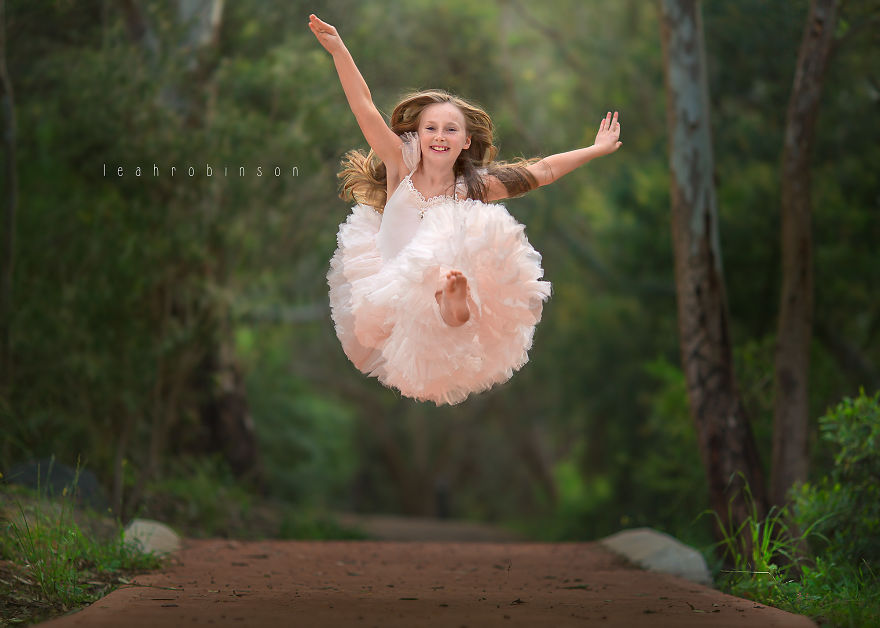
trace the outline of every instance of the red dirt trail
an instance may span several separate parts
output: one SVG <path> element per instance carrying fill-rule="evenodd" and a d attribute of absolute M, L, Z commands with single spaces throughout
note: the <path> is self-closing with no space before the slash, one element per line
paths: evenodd
<path fill-rule="evenodd" d="M 673 576 L 644 571 L 629 564 L 597 543 L 490 543 L 367 541 L 268 541 L 188 540 L 166 570 L 137 577 L 138 585 L 119 589 L 82 611 L 41 624 L 44 628 L 93 627 L 125 628 L 190 626 L 405 627 L 476 628 L 502 626 L 562 628 L 570 626 L 651 627 L 814 628 L 810 619 L 730 596 Z"/>

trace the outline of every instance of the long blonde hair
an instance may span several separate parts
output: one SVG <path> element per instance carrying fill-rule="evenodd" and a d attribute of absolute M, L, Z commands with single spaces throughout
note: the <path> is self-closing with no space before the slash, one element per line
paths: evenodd
<path fill-rule="evenodd" d="M 521 159 L 511 163 L 494 161 L 497 151 L 494 141 L 494 126 L 488 114 L 480 108 L 442 90 L 427 90 L 409 94 L 396 106 L 391 115 L 390 128 L 398 135 L 408 132 L 417 132 L 421 112 L 429 105 L 437 103 L 451 103 L 460 109 L 465 118 L 466 134 L 471 136 L 471 145 L 462 151 L 453 167 L 455 178 L 463 177 L 467 190 L 467 197 L 485 201 L 487 194 L 487 186 L 477 168 L 484 168 L 486 174 L 496 177 L 503 183 L 510 197 L 524 194 L 538 185 L 536 179 L 525 167 L 538 159 Z M 337 176 L 342 179 L 340 196 L 346 200 L 351 200 L 371 206 L 381 211 L 387 200 L 387 176 L 385 164 L 371 150 L 366 154 L 359 150 L 351 150 L 343 157 L 341 170 Z"/>

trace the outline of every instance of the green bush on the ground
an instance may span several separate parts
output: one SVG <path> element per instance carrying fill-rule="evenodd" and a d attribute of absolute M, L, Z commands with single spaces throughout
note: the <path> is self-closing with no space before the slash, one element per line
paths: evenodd
<path fill-rule="evenodd" d="M 880 498 L 878 487 L 880 474 L 880 392 L 869 398 L 862 390 L 856 399 L 846 398 L 819 420 L 823 437 L 834 446 L 834 466 L 830 474 L 817 482 L 796 487 L 792 492 L 792 508 L 773 509 L 766 518 L 758 519 L 756 510 L 738 530 L 727 529 L 723 548 L 735 565 L 735 569 L 721 573 L 721 586 L 728 592 L 817 619 L 824 625 L 866 628 L 880 625 Z"/>
<path fill-rule="evenodd" d="M 834 446 L 834 466 L 829 475 L 816 482 L 803 485 L 793 492 L 795 518 L 800 526 L 816 520 L 816 535 L 812 539 L 815 552 L 836 564 L 865 565 L 875 572 L 880 571 L 880 390 L 871 398 L 862 391 L 856 399 L 846 398 L 819 420 L 823 438 Z"/>

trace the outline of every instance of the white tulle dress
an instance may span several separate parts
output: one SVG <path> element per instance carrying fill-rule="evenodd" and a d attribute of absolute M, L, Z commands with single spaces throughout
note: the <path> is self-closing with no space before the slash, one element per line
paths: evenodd
<path fill-rule="evenodd" d="M 544 301 L 550 297 L 551 283 L 542 280 L 541 256 L 528 242 L 523 228 L 502 205 L 467 199 L 463 181 L 458 182 L 455 195 L 424 199 L 410 180 L 419 163 L 419 144 L 414 134 L 404 134 L 403 157 L 410 171 L 389 198 L 382 214 L 363 204 L 356 205 L 337 233 L 338 247 L 330 263 L 328 278 L 331 313 L 344 352 L 358 369 L 409 397 L 438 404 L 454 404 L 506 380 L 527 362 L 536 323 L 540 321 Z M 443 287 L 449 270 L 458 270 L 467 278 L 470 320 L 457 328 L 443 322 L 434 293 Z"/>

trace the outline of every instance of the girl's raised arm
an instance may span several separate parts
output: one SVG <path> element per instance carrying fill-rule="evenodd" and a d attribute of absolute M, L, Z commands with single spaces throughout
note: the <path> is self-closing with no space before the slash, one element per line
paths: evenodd
<path fill-rule="evenodd" d="M 620 133 L 620 125 L 618 121 L 618 112 L 608 112 L 605 118 L 601 121 L 594 145 L 588 147 L 548 156 L 528 166 L 527 170 L 534 176 L 539 186 L 549 185 L 565 175 L 595 158 L 613 153 L 623 144 L 619 141 Z M 501 200 L 509 196 L 503 184 L 496 177 L 488 177 L 488 201 Z"/>
<path fill-rule="evenodd" d="M 372 149 L 383 162 L 391 175 L 404 168 L 400 146 L 402 141 L 388 126 L 372 100 L 370 92 L 352 57 L 335 28 L 311 14 L 309 18 L 309 27 L 323 47 L 332 55 L 340 81 L 351 109 L 365 138 Z"/>

